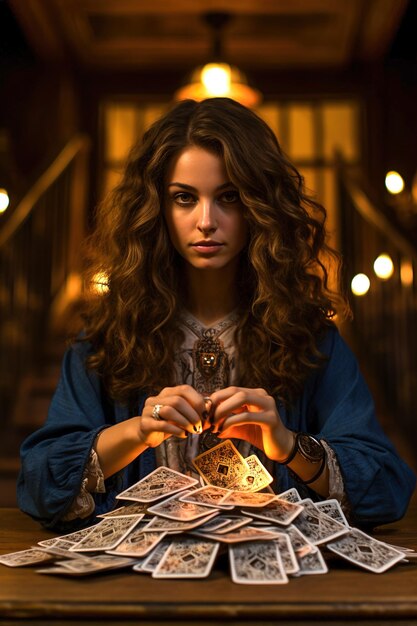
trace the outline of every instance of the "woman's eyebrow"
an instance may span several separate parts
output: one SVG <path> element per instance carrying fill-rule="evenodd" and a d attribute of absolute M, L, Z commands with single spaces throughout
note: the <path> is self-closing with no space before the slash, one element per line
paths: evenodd
<path fill-rule="evenodd" d="M 176 186 L 192 191 L 198 191 L 196 188 L 190 185 L 184 183 L 178 182 L 172 182 L 167 185 L 169 186 L 167 187 Z M 230 181 L 223 184 L 216 188 L 216 191 L 218 191 L 231 186 L 235 187 L 235 185 Z"/>

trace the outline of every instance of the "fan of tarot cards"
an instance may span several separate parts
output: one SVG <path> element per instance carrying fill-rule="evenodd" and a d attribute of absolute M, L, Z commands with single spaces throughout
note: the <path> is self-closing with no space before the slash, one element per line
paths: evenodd
<path fill-rule="evenodd" d="M 309 499 L 302 499 L 294 487 L 278 495 L 259 490 L 268 488 L 273 479 L 255 455 L 244 459 L 229 439 L 193 459 L 194 465 L 205 483 L 202 487 L 198 480 L 166 467 L 160 467 L 117 496 L 121 506 L 99 517 L 104 518 L 91 527 L 62 536 L 41 541 L 36 547 L 0 556 L 0 563 L 12 567 L 43 564 L 38 573 L 79 577 L 127 567 L 140 574 L 149 574 L 156 578 L 208 578 L 219 552 L 228 551 L 232 581 L 244 584 L 286 584 L 291 576 L 324 574 L 329 571 L 322 553 L 335 555 L 371 572 L 382 573 L 400 562 L 415 558 L 417 553 L 412 550 L 384 543 L 349 525 L 338 502 L 331 499 L 316 503 Z"/>

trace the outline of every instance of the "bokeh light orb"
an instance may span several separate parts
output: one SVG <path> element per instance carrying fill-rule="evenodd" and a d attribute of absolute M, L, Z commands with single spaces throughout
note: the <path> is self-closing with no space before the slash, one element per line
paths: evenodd
<path fill-rule="evenodd" d="M 386 174 L 385 181 L 385 185 L 388 191 L 392 194 L 398 194 L 402 192 L 404 188 L 405 184 L 403 178 L 398 172 L 394 171 L 390 171 Z"/>
<path fill-rule="evenodd" d="M 369 290 L 370 286 L 370 280 L 367 275 L 363 273 L 359 273 L 352 278 L 351 285 L 351 289 L 353 294 L 357 296 L 362 296 L 366 294 Z"/>
<path fill-rule="evenodd" d="M 374 271 L 378 278 L 382 280 L 388 280 L 393 275 L 394 271 L 394 266 L 393 262 L 391 258 L 388 254 L 384 253 L 378 256 L 373 265 Z"/>

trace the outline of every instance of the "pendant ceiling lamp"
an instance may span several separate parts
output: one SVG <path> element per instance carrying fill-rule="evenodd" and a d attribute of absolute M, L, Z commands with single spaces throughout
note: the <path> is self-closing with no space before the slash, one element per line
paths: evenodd
<path fill-rule="evenodd" d="M 210 27 L 212 35 L 212 50 L 210 62 L 202 66 L 197 67 L 190 75 L 185 85 L 178 89 L 174 96 L 175 100 L 193 99 L 198 101 L 212 97 L 229 97 L 248 107 L 254 107 L 261 102 L 261 93 L 249 85 L 245 74 L 236 67 L 225 62 L 222 46 L 224 27 L 231 21 L 231 14 L 223 12 L 210 12 L 203 15 L 204 22 Z"/>

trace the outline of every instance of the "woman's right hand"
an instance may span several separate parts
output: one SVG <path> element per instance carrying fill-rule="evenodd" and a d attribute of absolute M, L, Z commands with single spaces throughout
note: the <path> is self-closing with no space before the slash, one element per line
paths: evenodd
<path fill-rule="evenodd" d="M 156 396 L 148 397 L 145 403 L 143 411 L 138 421 L 138 434 L 140 443 L 154 448 L 170 436 L 176 436 L 180 438 L 187 438 L 187 433 L 196 434 L 203 432 L 202 417 L 206 407 L 203 396 L 188 384 L 165 388 Z M 160 409 L 155 412 L 156 405 L 159 405 Z"/>

